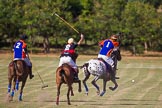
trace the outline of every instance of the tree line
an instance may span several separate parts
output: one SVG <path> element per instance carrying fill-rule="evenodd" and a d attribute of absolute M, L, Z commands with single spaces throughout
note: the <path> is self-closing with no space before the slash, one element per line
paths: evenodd
<path fill-rule="evenodd" d="M 29 47 L 34 47 L 36 48 L 43 47 L 44 54 L 50 52 L 50 48 L 62 46 L 66 42 L 68 38 L 72 37 L 79 40 L 79 35 L 56 16 L 55 13 L 68 22 L 80 32 L 84 34 L 85 38 L 84 45 L 96 45 L 100 40 L 108 38 L 113 34 L 121 33 L 121 48 L 126 50 L 130 50 L 133 54 L 140 53 L 150 50 L 162 51 L 162 0 L 150 0 L 152 1 L 144 0 L 0 0 L 0 48 L 2 49 L 5 47 L 11 47 L 21 34 L 26 34 L 30 36 Z"/>

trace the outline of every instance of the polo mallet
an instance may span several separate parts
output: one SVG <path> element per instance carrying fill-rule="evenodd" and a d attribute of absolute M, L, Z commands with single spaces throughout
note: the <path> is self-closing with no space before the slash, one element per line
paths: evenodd
<path fill-rule="evenodd" d="M 69 23 L 61 17 L 56 13 L 53 14 L 56 16 L 64 22 L 74 30 L 75 32 L 79 34 L 79 31 L 76 29 Z"/>
<path fill-rule="evenodd" d="M 42 89 L 48 87 L 48 85 L 44 83 L 44 82 L 41 77 L 36 68 L 36 71 L 43 85 L 42 84 Z"/>

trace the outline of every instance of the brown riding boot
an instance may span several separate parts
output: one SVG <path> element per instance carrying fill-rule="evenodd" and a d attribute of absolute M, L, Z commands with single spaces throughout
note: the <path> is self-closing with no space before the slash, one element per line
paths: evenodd
<path fill-rule="evenodd" d="M 29 67 L 29 77 L 31 80 L 34 76 L 32 73 L 32 67 Z"/>

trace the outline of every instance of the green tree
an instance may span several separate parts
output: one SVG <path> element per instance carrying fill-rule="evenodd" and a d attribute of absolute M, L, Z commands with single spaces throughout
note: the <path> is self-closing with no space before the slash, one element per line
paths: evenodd
<path fill-rule="evenodd" d="M 19 0 L 1 0 L 0 3 L 0 10 L 1 8 L 0 17 L 0 30 L 2 34 L 2 36 L 1 34 L 2 38 L 3 42 L 5 38 L 5 41 L 9 40 L 10 43 L 11 41 L 11 47 L 12 47 L 14 40 L 20 33 L 19 34 L 19 30 L 21 27 L 21 21 L 22 21 L 21 19 L 23 15 L 22 8 L 23 3 Z"/>
<path fill-rule="evenodd" d="M 128 2 L 128 4 L 126 6 L 124 11 L 123 12 L 122 17 L 123 31 L 128 34 L 128 35 L 127 39 L 131 39 L 131 43 L 130 43 L 133 47 L 133 53 L 136 53 L 136 51 L 140 53 L 141 51 L 142 53 L 144 48 L 145 50 L 146 51 L 147 51 L 149 46 L 148 47 L 148 43 L 153 43 L 151 42 L 156 40 L 153 40 L 157 38 L 155 34 L 156 34 L 157 29 L 159 29 L 160 25 L 159 26 L 159 21 L 156 10 L 151 5 L 142 3 L 143 2 Z"/>

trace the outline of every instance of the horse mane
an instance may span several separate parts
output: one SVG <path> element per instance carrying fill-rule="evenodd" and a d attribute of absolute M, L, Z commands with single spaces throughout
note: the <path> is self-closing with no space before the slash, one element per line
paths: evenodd
<path fill-rule="evenodd" d="M 115 57 L 118 61 L 121 61 L 122 58 L 120 53 L 120 49 L 118 48 L 116 48 L 116 49 L 112 51 L 111 56 L 111 57 L 114 61 Z"/>

